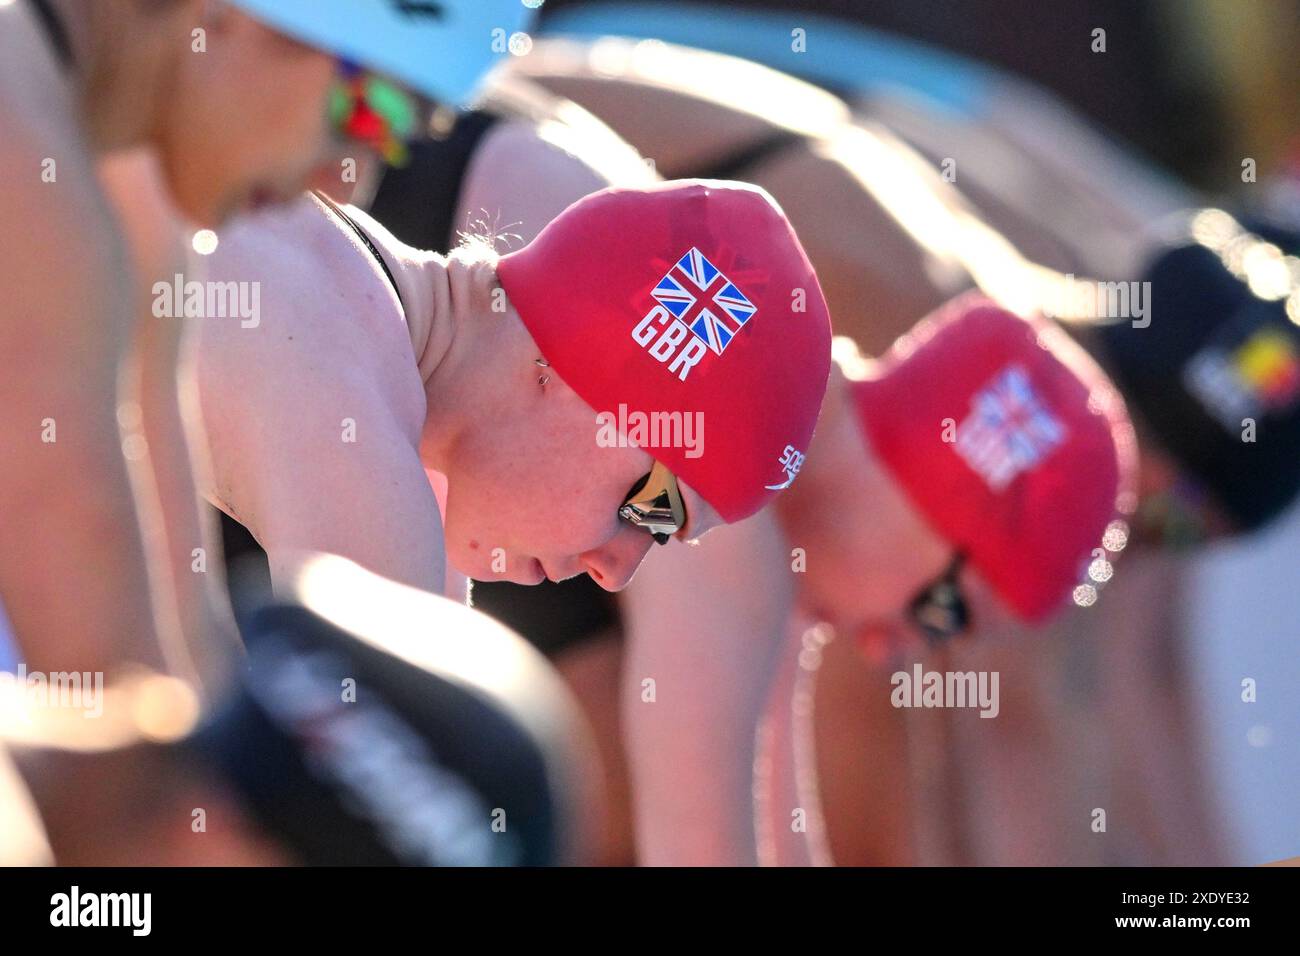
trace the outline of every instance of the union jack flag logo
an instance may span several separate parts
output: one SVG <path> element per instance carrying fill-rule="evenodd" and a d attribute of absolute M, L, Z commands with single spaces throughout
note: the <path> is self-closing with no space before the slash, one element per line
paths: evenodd
<path fill-rule="evenodd" d="M 715 354 L 720 354 L 757 310 L 744 294 L 696 248 L 691 247 L 652 291 L 653 297 L 678 319 Z"/>
<path fill-rule="evenodd" d="M 973 398 L 969 415 L 958 427 L 957 452 L 996 491 L 1001 491 L 1019 474 L 1037 465 L 1065 440 L 1067 432 L 1064 426 L 1040 399 L 1023 367 L 1011 364 L 1001 372 Z"/>

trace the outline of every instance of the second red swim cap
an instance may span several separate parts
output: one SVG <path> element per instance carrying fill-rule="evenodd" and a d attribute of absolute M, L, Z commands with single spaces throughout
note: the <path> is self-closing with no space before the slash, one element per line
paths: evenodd
<path fill-rule="evenodd" d="M 953 300 L 900 339 L 869 378 L 853 383 L 862 427 L 871 447 L 932 527 L 962 553 L 1006 604 L 1024 619 L 1040 622 L 1060 607 L 1083 577 L 1096 549 L 1106 548 L 1109 523 L 1133 510 L 1136 473 L 1136 439 L 1122 400 L 1096 364 L 1058 328 L 1040 318 L 1022 319 L 973 292 Z"/>
<path fill-rule="evenodd" d="M 752 515 L 797 475 L 810 441 L 828 382 L 831 334 L 828 310 L 815 274 L 791 226 L 773 199 L 763 189 L 739 183 L 694 180 L 669 182 L 639 189 L 606 189 L 579 200 L 548 225 L 528 246 L 499 260 L 499 280 L 548 363 L 598 413 L 668 413 L 701 414 L 705 441 L 694 457 L 683 447 L 645 447 L 731 523 Z"/>

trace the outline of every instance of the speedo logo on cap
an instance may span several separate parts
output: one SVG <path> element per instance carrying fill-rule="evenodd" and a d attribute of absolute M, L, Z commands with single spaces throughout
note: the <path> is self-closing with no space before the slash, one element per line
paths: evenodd
<path fill-rule="evenodd" d="M 805 454 L 800 452 L 791 445 L 786 445 L 778 461 L 786 475 L 785 481 L 777 484 L 764 486 L 768 490 L 779 491 L 789 487 L 797 476 L 806 458 Z"/>
<path fill-rule="evenodd" d="M 691 247 L 675 264 L 651 292 L 656 303 L 631 332 L 633 339 L 660 363 L 666 364 L 668 372 L 685 381 L 690 371 L 708 352 L 720 356 L 757 311 L 757 307 L 716 267 L 697 248 Z"/>
<path fill-rule="evenodd" d="M 1066 429 L 1041 400 L 1022 366 L 1015 364 L 1006 367 L 972 398 L 970 414 L 957 427 L 956 451 L 985 481 L 992 490 L 1000 492 L 1019 474 L 1036 466 L 1065 440 Z"/>
<path fill-rule="evenodd" d="M 1232 430 L 1241 426 L 1242 419 L 1287 409 L 1300 399 L 1300 359 L 1293 343 L 1284 333 L 1271 329 L 1256 331 L 1232 352 L 1216 347 L 1202 349 L 1184 369 L 1184 381 L 1188 388 L 1225 427 Z"/>

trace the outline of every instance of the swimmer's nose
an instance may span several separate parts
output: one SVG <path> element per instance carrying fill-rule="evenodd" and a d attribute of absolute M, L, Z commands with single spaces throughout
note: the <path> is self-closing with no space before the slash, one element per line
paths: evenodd
<path fill-rule="evenodd" d="M 653 538 L 643 530 L 626 525 L 605 544 L 598 548 L 579 554 L 579 561 L 591 577 L 600 587 L 612 592 L 626 587 L 654 542 Z"/>

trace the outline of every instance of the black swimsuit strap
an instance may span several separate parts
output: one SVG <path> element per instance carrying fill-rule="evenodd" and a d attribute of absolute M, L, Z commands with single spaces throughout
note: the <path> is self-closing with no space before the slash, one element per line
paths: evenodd
<path fill-rule="evenodd" d="M 805 135 L 791 131 L 781 131 L 763 137 L 700 167 L 675 172 L 674 178 L 708 179 L 724 180 L 744 179 L 741 173 L 806 140 Z"/>
<path fill-rule="evenodd" d="M 48 0 L 29 0 L 31 6 L 36 14 L 45 33 L 61 64 L 65 67 L 71 67 L 73 58 L 69 38 L 65 27 L 61 19 L 51 6 Z"/>
<path fill-rule="evenodd" d="M 343 222 L 351 228 L 378 263 L 394 292 L 405 315 L 405 305 L 396 279 L 383 255 L 365 231 L 336 203 L 323 193 L 315 190 L 314 195 Z"/>

